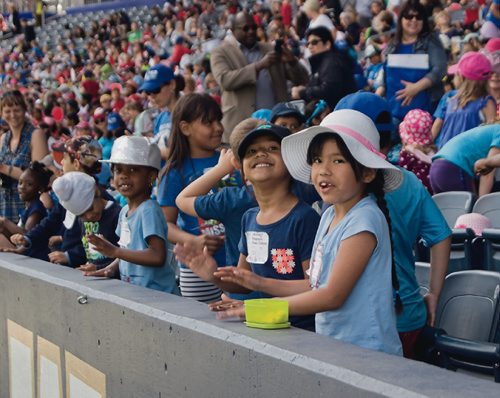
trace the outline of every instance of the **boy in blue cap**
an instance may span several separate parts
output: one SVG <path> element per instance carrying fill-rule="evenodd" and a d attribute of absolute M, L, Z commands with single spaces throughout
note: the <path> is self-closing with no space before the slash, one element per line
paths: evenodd
<path fill-rule="evenodd" d="M 282 102 L 275 104 L 271 111 L 271 117 L 270 122 L 276 125 L 288 128 L 292 134 L 297 132 L 301 130 L 305 121 L 304 115 L 295 107 L 291 104 L 287 102 Z"/>

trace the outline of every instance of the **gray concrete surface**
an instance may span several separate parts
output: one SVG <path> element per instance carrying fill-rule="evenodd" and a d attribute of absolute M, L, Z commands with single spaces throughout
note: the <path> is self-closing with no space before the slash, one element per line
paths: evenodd
<path fill-rule="evenodd" d="M 0 253 L 0 397 L 9 397 L 9 386 L 6 319 L 10 319 L 71 353 L 107 375 L 107 397 L 315 397 L 499 397 L 500 386 L 492 381 L 452 372 L 424 364 L 363 349 L 323 336 L 293 328 L 285 330 L 267 331 L 247 328 L 239 321 L 218 321 L 201 303 L 138 287 L 118 281 L 84 277 L 78 271 L 21 256 Z M 88 296 L 88 304 L 79 304 L 77 298 L 83 294 Z"/>

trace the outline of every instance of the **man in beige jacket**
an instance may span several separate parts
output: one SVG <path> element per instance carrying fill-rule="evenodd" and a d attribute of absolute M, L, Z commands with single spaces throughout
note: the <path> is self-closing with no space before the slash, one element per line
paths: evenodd
<path fill-rule="evenodd" d="M 257 42 L 256 29 L 257 27 L 251 15 L 241 11 L 235 18 L 232 29 L 234 38 L 227 40 L 211 53 L 211 66 L 214 76 L 222 90 L 222 103 L 224 134 L 223 142 L 228 142 L 230 134 L 237 123 L 250 116 L 256 110 L 265 108 L 271 109 L 275 103 L 289 101 L 286 82 L 288 78 L 295 84 L 307 84 L 308 76 L 306 69 L 299 63 L 297 59 L 284 44 L 278 53 L 272 44 Z"/>

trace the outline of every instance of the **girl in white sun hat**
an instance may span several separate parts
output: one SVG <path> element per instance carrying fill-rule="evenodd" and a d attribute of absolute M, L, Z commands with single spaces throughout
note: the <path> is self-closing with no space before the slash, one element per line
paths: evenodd
<path fill-rule="evenodd" d="M 292 177 L 300 181 L 314 184 L 323 201 L 332 205 L 322 216 L 313 246 L 308 281 L 275 281 L 272 291 L 265 291 L 274 296 L 283 296 L 289 303 L 289 315 L 316 314 L 316 332 L 367 348 L 401 356 L 402 349 L 396 327 L 396 318 L 393 295 L 393 284 L 398 290 L 398 284 L 391 258 L 390 221 L 384 198 L 384 192 L 397 188 L 402 180 L 401 172 L 387 161 L 379 151 L 379 135 L 371 119 L 358 111 L 350 110 L 339 110 L 328 115 L 319 126 L 312 127 L 284 138 L 282 142 L 282 156 Z M 241 310 L 230 309 L 220 313 L 220 317 L 241 315 Z M 241 273 L 235 277 L 242 285 L 249 276 Z"/>
<path fill-rule="evenodd" d="M 157 202 L 151 199 L 152 189 L 160 167 L 161 155 L 158 146 L 149 142 L 148 138 L 135 136 L 122 136 L 116 140 L 113 146 L 110 159 L 101 161 L 111 163 L 115 188 L 127 199 L 127 204 L 121 211 L 116 232 L 120 239 L 117 247 L 98 235 L 89 235 L 87 239 L 99 253 L 116 260 L 102 270 L 86 272 L 86 276 L 111 276 L 119 269 L 121 279 L 134 284 L 170 293 L 179 294 L 175 279 L 174 270 L 168 265 L 167 256 L 167 225 L 160 208 Z"/>

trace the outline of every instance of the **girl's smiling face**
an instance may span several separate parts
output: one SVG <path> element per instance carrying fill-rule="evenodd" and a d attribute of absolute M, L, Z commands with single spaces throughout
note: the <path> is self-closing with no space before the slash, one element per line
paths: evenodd
<path fill-rule="evenodd" d="M 181 129 L 183 133 L 188 139 L 192 154 L 195 154 L 193 157 L 202 157 L 208 155 L 208 156 L 221 145 L 223 132 L 223 127 L 220 120 L 204 121 L 201 119 L 197 119 L 190 123 L 186 122 L 181 122 Z M 206 155 L 200 154 L 196 155 L 195 151 L 206 152 Z"/>
<path fill-rule="evenodd" d="M 284 163 L 281 153 L 281 145 L 272 136 L 264 135 L 254 139 L 246 150 L 242 160 L 243 172 L 245 178 L 252 183 L 255 183 L 278 179 L 289 178 L 289 174 Z"/>
<path fill-rule="evenodd" d="M 29 202 L 36 198 L 39 195 L 40 185 L 35 176 L 30 170 L 25 170 L 21 175 L 19 179 L 18 186 L 19 195 L 21 199 L 25 202 Z"/>
<path fill-rule="evenodd" d="M 375 177 L 375 172 L 371 169 L 363 169 L 360 178 L 357 178 L 353 167 L 343 154 L 336 140 L 332 138 L 324 140 L 319 151 L 312 156 L 311 174 L 311 178 L 316 190 L 324 201 L 330 204 L 341 205 L 346 206 L 350 208 L 365 196 L 365 192 L 366 184 L 372 181 Z"/>

